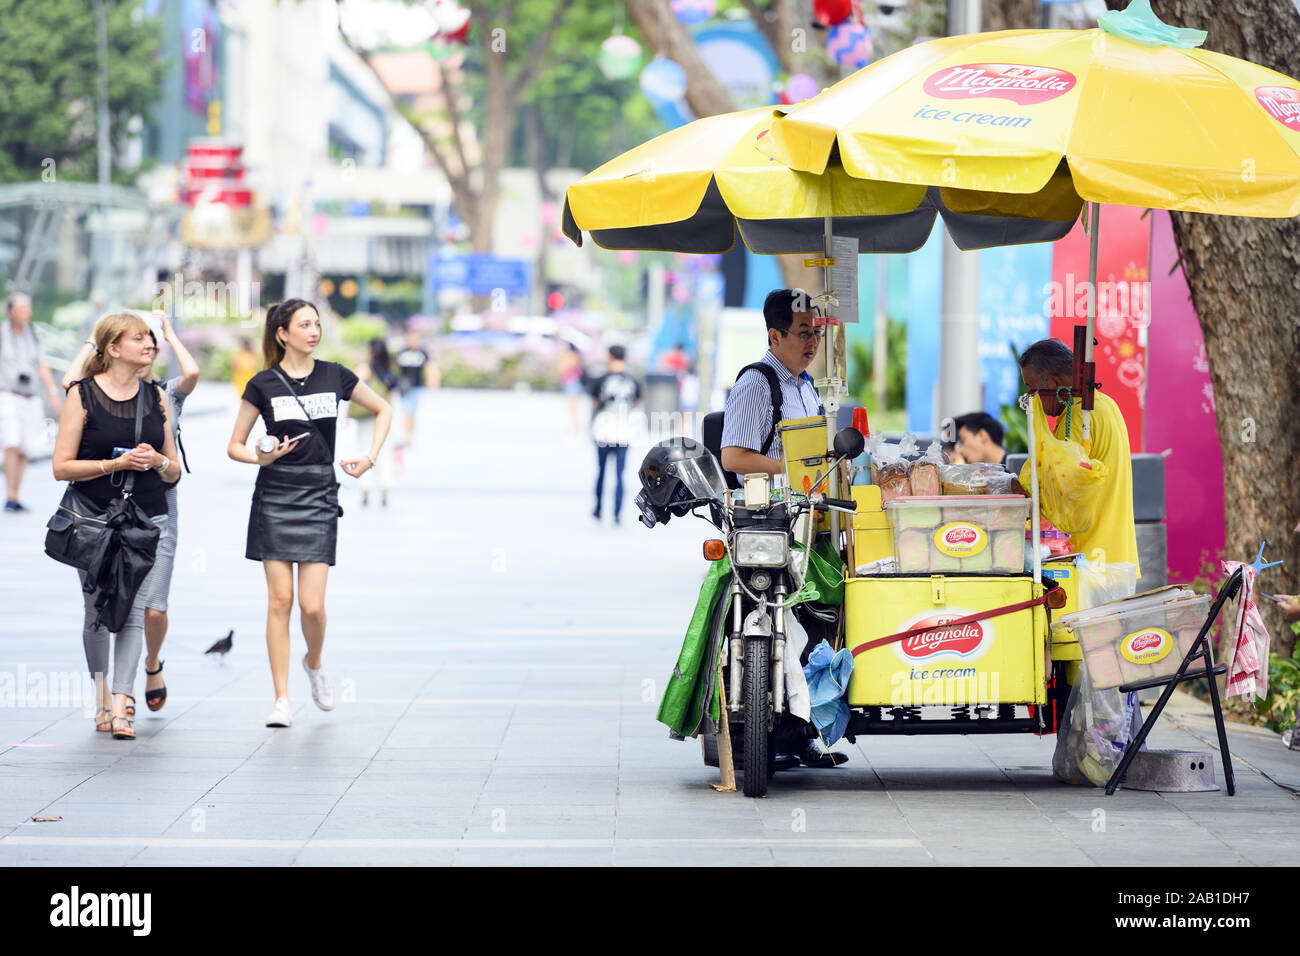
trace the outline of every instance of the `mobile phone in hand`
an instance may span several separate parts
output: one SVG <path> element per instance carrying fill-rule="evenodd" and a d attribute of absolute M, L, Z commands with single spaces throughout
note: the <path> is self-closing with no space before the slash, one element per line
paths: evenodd
<path fill-rule="evenodd" d="M 308 431 L 292 437 L 287 440 L 291 443 L 296 442 L 304 439 L 310 436 L 311 432 Z"/>

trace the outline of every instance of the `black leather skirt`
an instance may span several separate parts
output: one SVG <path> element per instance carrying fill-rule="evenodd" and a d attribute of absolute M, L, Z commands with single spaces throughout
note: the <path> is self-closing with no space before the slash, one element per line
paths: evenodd
<path fill-rule="evenodd" d="M 257 561 L 268 560 L 335 563 L 339 509 L 338 500 L 338 485 L 332 465 L 275 465 L 260 468 L 255 486 L 247 531 L 246 558 Z"/>

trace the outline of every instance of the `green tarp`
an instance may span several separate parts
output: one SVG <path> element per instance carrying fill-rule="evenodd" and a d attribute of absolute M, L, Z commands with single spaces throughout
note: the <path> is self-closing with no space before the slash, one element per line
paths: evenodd
<path fill-rule="evenodd" d="M 731 569 L 729 560 L 725 557 L 710 563 L 675 667 L 657 713 L 657 719 L 668 726 L 673 736 L 682 738 L 717 732 L 720 719 L 720 696 L 715 686 L 719 652 L 722 646 L 727 614 L 725 598 L 730 591 Z M 791 603 L 814 601 L 821 604 L 838 605 L 843 603 L 844 583 L 841 560 L 827 536 L 820 536 L 809 558 L 806 582 Z M 802 554 L 794 559 L 801 564 Z"/>

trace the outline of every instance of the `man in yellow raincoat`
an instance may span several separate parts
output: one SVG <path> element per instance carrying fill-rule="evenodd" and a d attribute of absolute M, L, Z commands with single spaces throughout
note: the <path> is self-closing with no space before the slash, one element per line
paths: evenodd
<path fill-rule="evenodd" d="M 1125 422 L 1116 402 L 1099 390 L 1095 395 L 1091 419 L 1091 437 L 1088 456 L 1104 463 L 1108 472 L 1089 529 L 1072 535 L 1073 550 L 1083 553 L 1088 559 L 1112 564 L 1126 562 L 1139 566 L 1133 507 L 1131 454 Z M 1028 347 L 1019 357 L 1022 376 L 1028 389 L 1039 392 L 1046 416 L 1058 418 L 1052 433 L 1059 439 L 1071 439 L 1082 444 L 1083 417 L 1079 398 L 1072 398 L 1067 432 L 1066 405 L 1054 393 L 1055 389 L 1072 385 L 1074 357 L 1071 349 L 1059 340 L 1044 339 Z M 1030 486 L 1029 464 L 1025 463 L 1019 481 L 1026 489 Z"/>

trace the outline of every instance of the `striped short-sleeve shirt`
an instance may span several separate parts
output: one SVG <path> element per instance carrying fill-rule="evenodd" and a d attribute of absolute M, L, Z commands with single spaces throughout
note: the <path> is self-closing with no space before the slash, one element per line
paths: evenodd
<path fill-rule="evenodd" d="M 766 378 L 758 371 L 752 370 L 743 374 L 729 393 L 725 405 L 721 447 L 741 447 L 777 458 L 782 456 L 780 436 L 775 435 L 768 449 L 760 447 L 772 423 L 771 392 Z M 780 385 L 782 401 L 781 420 L 801 418 L 823 414 L 823 405 L 810 376 L 805 370 L 796 378 L 769 349 L 759 361 L 775 370 Z"/>

